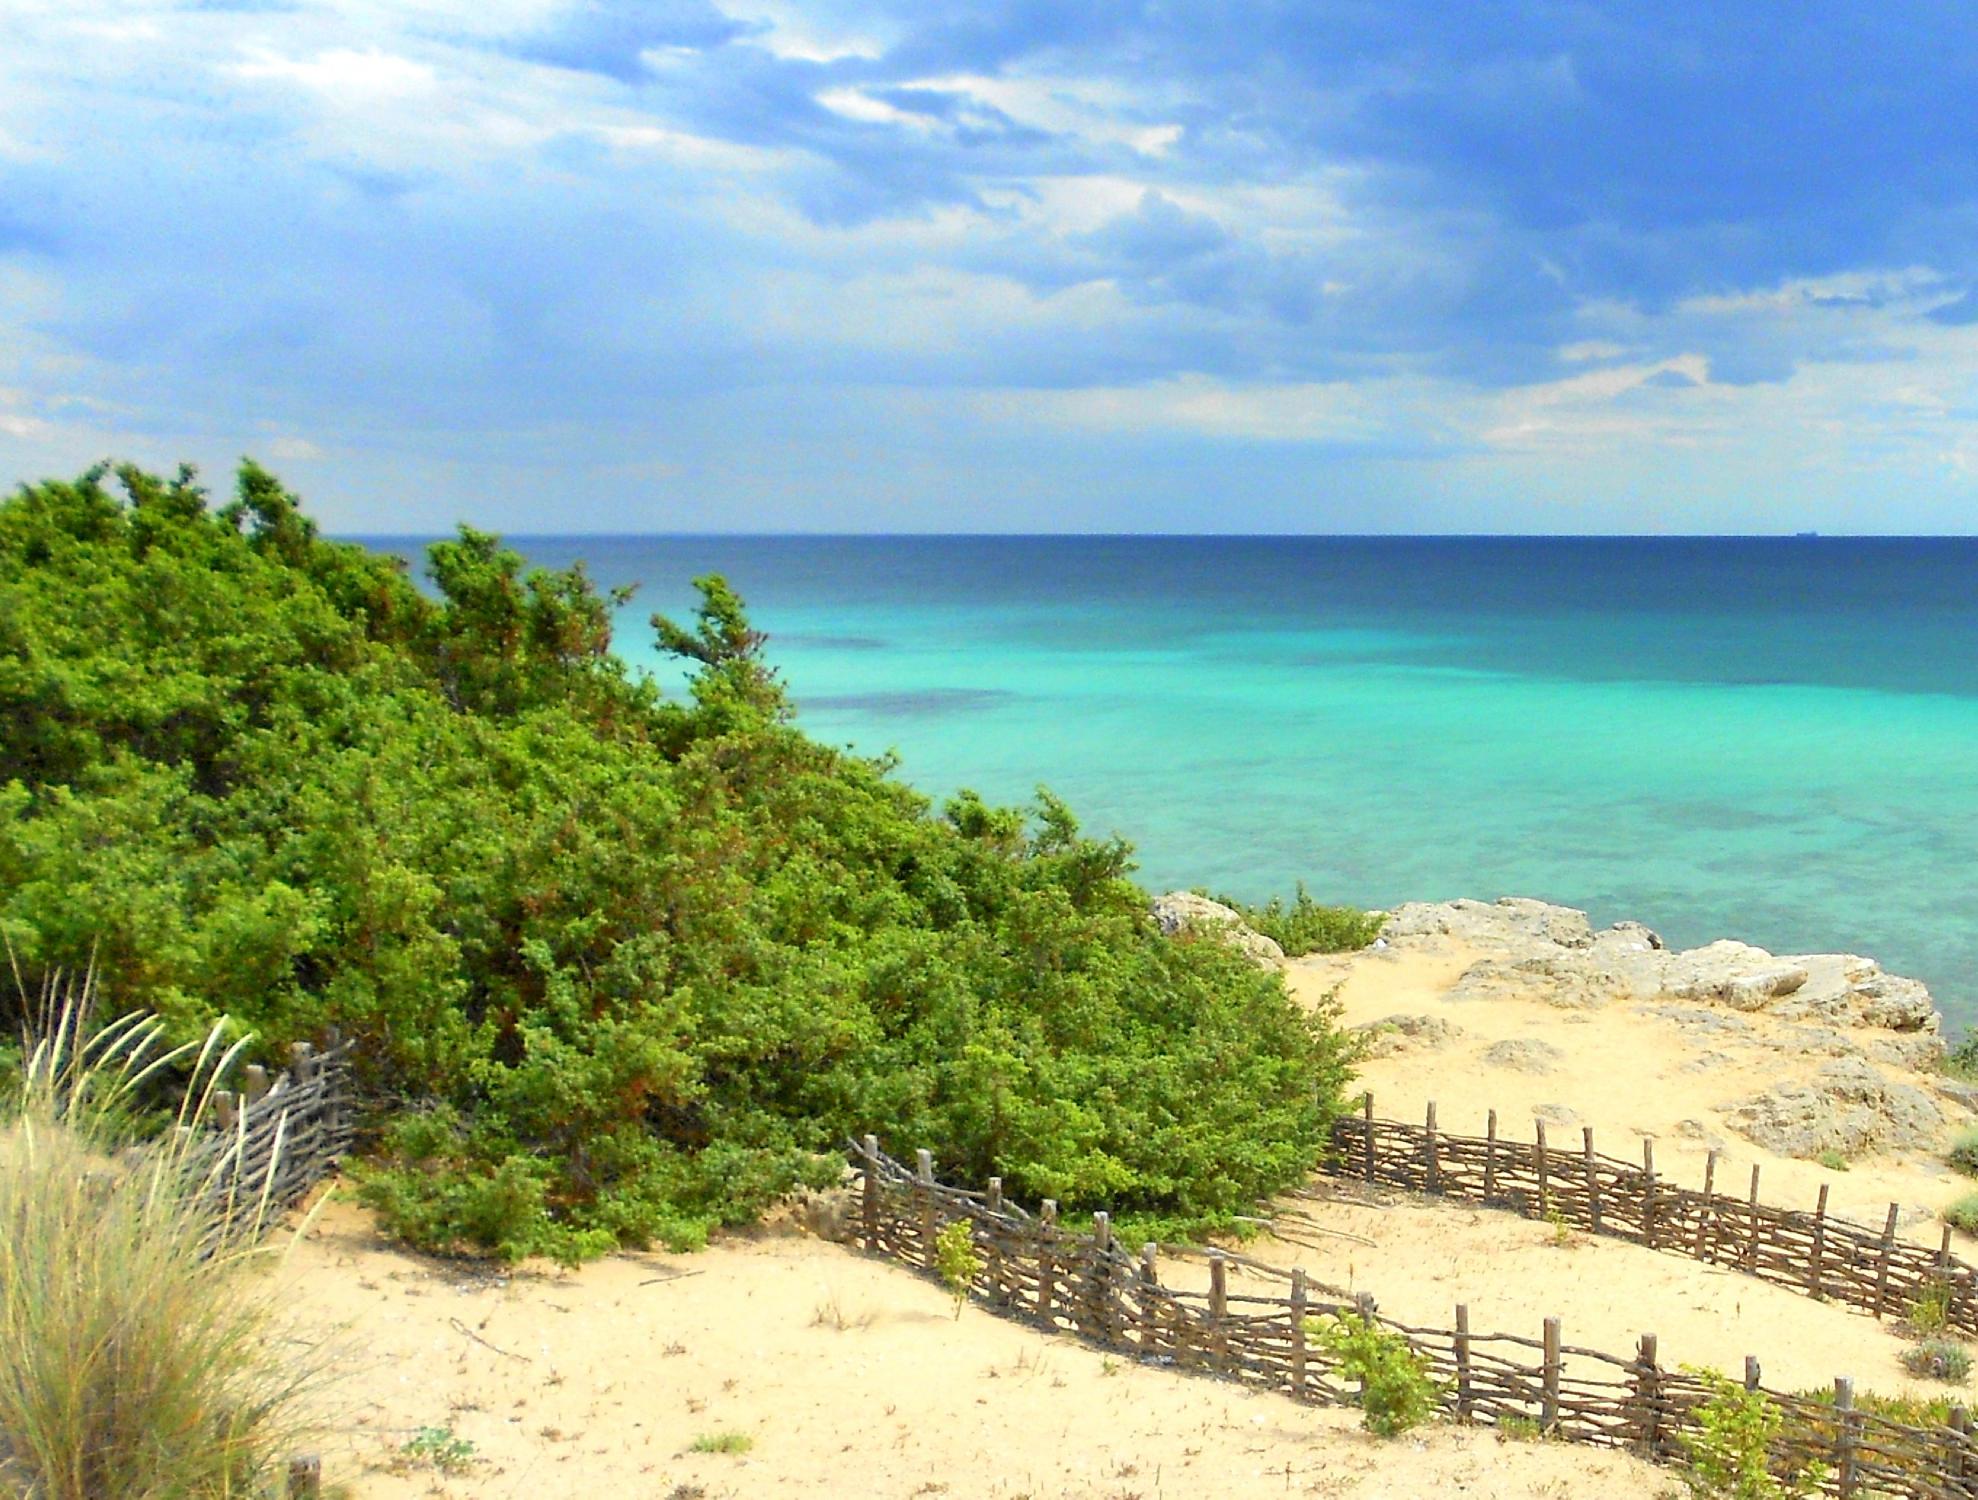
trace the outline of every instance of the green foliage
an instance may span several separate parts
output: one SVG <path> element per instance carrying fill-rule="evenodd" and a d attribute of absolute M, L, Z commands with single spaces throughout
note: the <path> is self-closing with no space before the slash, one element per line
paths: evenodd
<path fill-rule="evenodd" d="M 1825 1471 L 1816 1463 L 1775 1473 L 1771 1449 L 1786 1423 L 1786 1413 L 1772 1398 L 1708 1369 L 1693 1371 L 1708 1387 L 1711 1395 L 1694 1410 L 1698 1428 L 1676 1434 L 1689 1463 L 1683 1477 L 1696 1500 L 1797 1500 L 1818 1493 Z"/>
<path fill-rule="evenodd" d="M 1377 936 L 1385 920 L 1385 914 L 1370 914 L 1357 907 L 1323 905 L 1313 901 L 1303 883 L 1299 882 L 1293 902 L 1287 907 L 1282 898 L 1274 895 L 1264 906 L 1249 906 L 1222 895 L 1212 898 L 1238 911 L 1247 926 L 1277 942 L 1287 956 L 1350 951 L 1368 946 Z"/>
<path fill-rule="evenodd" d="M 1955 1137 L 1947 1153 L 1947 1159 L 1950 1165 L 1966 1175 L 1978 1176 L 1978 1125 L 1961 1130 Z"/>
<path fill-rule="evenodd" d="M 429 594 L 392 560 L 323 539 L 272 475 L 246 465 L 233 503 L 215 510 L 188 471 L 167 481 L 130 469 L 30 487 L 0 505 L 0 931 L 31 974 L 98 960 L 114 1004 L 154 1008 L 181 1037 L 226 1014 L 253 1028 L 270 1056 L 333 1023 L 353 1038 L 380 1132 L 361 1192 L 417 1244 L 576 1260 L 621 1243 L 691 1244 L 796 1186 L 832 1180 L 842 1139 L 868 1130 L 933 1147 L 960 1178 L 1002 1175 L 1012 1194 L 1196 1229 L 1228 1225 L 1254 1198 L 1295 1180 L 1323 1154 L 1347 1071 L 1336 1030 L 1224 945 L 1165 942 L 1149 918 L 1124 843 L 1090 839 L 1048 792 L 1028 811 L 992 807 L 967 792 L 940 809 L 890 778 L 889 765 L 840 753 L 801 734 L 734 591 L 708 577 L 691 621 L 654 620 L 658 643 L 694 667 L 688 697 L 668 700 L 611 652 L 611 605 L 580 571 L 530 571 L 492 536 L 468 528 L 428 552 Z"/>
<path fill-rule="evenodd" d="M 1942 1065 L 1943 1071 L 1951 1076 L 1978 1082 L 1978 1027 L 1970 1030 L 1945 1054 Z"/>
<path fill-rule="evenodd" d="M 1941 1210 L 1942 1219 L 1957 1229 L 1967 1233 L 1978 1233 L 1978 1190 L 1963 1194 Z"/>
<path fill-rule="evenodd" d="M 936 1237 L 936 1266 L 941 1279 L 953 1297 L 957 1320 L 976 1278 L 982 1273 L 984 1263 L 973 1242 L 974 1226 L 970 1220 L 957 1220 L 944 1227 Z"/>
<path fill-rule="evenodd" d="M 1948 1425 L 1955 1402 L 1947 1395 L 1926 1396 L 1910 1393 L 1890 1396 L 1869 1391 L 1858 1391 L 1855 1396 L 1855 1408 L 1903 1425 L 1926 1427 Z M 1802 1400 L 1832 1407 L 1836 1398 L 1831 1385 L 1801 1390 L 1797 1394 Z M 1833 1420 L 1827 1419 L 1811 1435 L 1811 1441 L 1823 1446 L 1831 1446 L 1836 1434 Z"/>
<path fill-rule="evenodd" d="M 1821 1151 L 1816 1159 L 1819 1165 L 1832 1171 L 1845 1172 L 1851 1170 L 1851 1165 L 1845 1155 L 1836 1148 L 1828 1148 Z"/>
<path fill-rule="evenodd" d="M 1972 1361 L 1968 1350 L 1960 1341 L 1942 1337 L 1930 1337 L 1903 1352 L 1899 1358 L 1905 1370 L 1916 1377 L 1962 1385 L 1969 1377 Z"/>
<path fill-rule="evenodd" d="M 428 1466 L 442 1473 L 455 1474 L 466 1472 L 474 1462 L 476 1451 L 474 1444 L 455 1435 L 449 1427 L 429 1426 L 420 1428 L 399 1450 L 401 1458 L 414 1464 Z"/>
<path fill-rule="evenodd" d="M 1948 1328 L 1954 1288 L 1949 1281 L 1933 1277 L 1924 1284 L 1906 1309 L 1903 1324 L 1906 1331 L 1915 1336 L 1926 1336 L 1939 1333 Z"/>
<path fill-rule="evenodd" d="M 1433 1378 L 1426 1360 L 1403 1336 L 1356 1317 L 1334 1314 L 1306 1321 L 1305 1331 L 1336 1363 L 1340 1376 L 1360 1382 L 1364 1427 L 1381 1437 L 1393 1437 L 1433 1418 L 1444 1385 Z"/>
<path fill-rule="evenodd" d="M 739 1431 L 728 1430 L 700 1435 L 691 1443 L 689 1451 L 696 1453 L 738 1455 L 751 1451 L 754 1445 L 753 1436 Z"/>
<path fill-rule="evenodd" d="M 1538 1419 L 1516 1416 L 1505 1416 L 1496 1423 L 1496 1431 L 1502 1440 L 1525 1442 L 1541 1441 L 1546 1434 Z"/>

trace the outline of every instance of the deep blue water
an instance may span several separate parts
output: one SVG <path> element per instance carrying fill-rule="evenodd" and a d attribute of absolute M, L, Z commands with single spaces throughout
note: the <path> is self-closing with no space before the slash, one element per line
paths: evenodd
<path fill-rule="evenodd" d="M 1381 906 L 1412 898 L 1525 893 L 1648 922 L 1682 945 L 1733 935 L 1780 950 L 1851 949 L 1927 980 L 1954 1021 L 1978 1021 L 1978 539 L 872 538 L 514 538 L 537 563 L 587 562 L 599 583 L 642 585 L 620 620 L 620 651 L 655 669 L 646 615 L 692 607 L 691 576 L 719 570 L 745 595 L 812 732 L 869 751 L 898 750 L 904 776 L 934 796 L 968 785 L 999 799 L 1023 799 L 1041 781 L 1068 798 L 1093 829 L 1131 837 L 1150 885 L 1199 884 L 1254 898 L 1304 879 L 1321 896 Z"/>

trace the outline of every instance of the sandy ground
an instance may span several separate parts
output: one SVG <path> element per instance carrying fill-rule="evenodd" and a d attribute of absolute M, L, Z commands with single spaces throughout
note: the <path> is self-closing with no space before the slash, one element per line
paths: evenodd
<path fill-rule="evenodd" d="M 341 1377 L 328 1407 L 327 1467 L 352 1496 L 655 1497 L 790 1495 L 1057 1497 L 1339 1496 L 1646 1497 L 1676 1494 L 1672 1476 L 1625 1457 L 1444 1427 L 1388 1444 L 1358 1431 L 1356 1417 L 1136 1363 L 967 1307 L 958 1322 L 936 1288 L 898 1267 L 805 1237 L 736 1238 L 696 1256 L 626 1255 L 573 1272 L 495 1270 L 414 1256 L 380 1241 L 363 1212 L 333 1199 L 282 1272 L 303 1338 L 330 1340 Z M 1454 1002 L 1444 996 L 1474 955 L 1456 949 L 1298 961 L 1289 972 L 1294 992 L 1315 1003 L 1336 988 L 1349 1024 L 1401 1012 L 1437 1014 L 1461 1029 L 1448 1045 L 1368 1061 L 1361 1072 L 1383 1115 L 1413 1119 L 1433 1098 L 1444 1130 L 1480 1132 L 1492 1106 L 1505 1136 L 1526 1135 L 1539 1105 L 1572 1112 L 1550 1138 L 1576 1145 L 1584 1122 L 1605 1154 L 1632 1157 L 1650 1135 L 1664 1176 L 1698 1186 L 1711 1137 L 1725 1143 L 1717 1183 L 1738 1193 L 1758 1160 L 1767 1200 L 1811 1204 L 1822 1180 L 1831 1185 L 1831 1210 L 1878 1225 L 1892 1198 L 1918 1216 L 1911 1235 L 1934 1244 L 1935 1225 L 1922 1216 L 1963 1186 L 1928 1156 L 1867 1158 L 1843 1173 L 1763 1153 L 1724 1130 L 1714 1107 L 1810 1066 L 1748 1039 L 1701 1033 L 1624 1005 L 1576 1012 L 1518 999 Z M 1475 1329 L 1537 1335 L 1544 1316 L 1561 1316 L 1567 1342 L 1627 1353 L 1641 1331 L 1658 1333 L 1663 1361 L 1736 1369 L 1754 1352 L 1773 1387 L 1823 1386 L 1842 1373 L 1877 1391 L 1917 1388 L 1895 1363 L 1903 1342 L 1871 1318 L 1671 1254 L 1579 1236 L 1562 1246 L 1545 1224 L 1321 1179 L 1324 1198 L 1281 1205 L 1307 1218 L 1244 1249 L 1280 1267 L 1303 1266 L 1324 1286 L 1373 1293 L 1388 1314 L 1443 1326 L 1465 1301 Z M 1566 1054 L 1550 1073 L 1488 1067 L 1480 1055 L 1493 1041 L 1540 1037 Z M 426 1428 L 472 1446 L 466 1466 L 450 1474 L 403 1451 Z M 692 1453 L 696 1439 L 743 1433 L 746 1453 Z M 1201 1263 L 1169 1258 L 1163 1279 L 1199 1285 Z"/>
<path fill-rule="evenodd" d="M 340 1380 L 327 1399 L 326 1472 L 360 1500 L 437 1495 L 508 1500 L 829 1495 L 1144 1500 L 1301 1496 L 1398 1497 L 1457 1495 L 1485 1500 L 1601 1494 L 1605 1500 L 1647 1500 L 1676 1494 L 1671 1476 L 1629 1457 L 1444 1427 L 1384 1443 L 1357 1429 L 1357 1413 L 1315 1409 L 1213 1380 L 1149 1367 L 967 1307 L 958 1319 L 938 1288 L 890 1264 L 804 1237 L 731 1240 L 695 1256 L 625 1255 L 569 1273 L 490 1274 L 487 1268 L 423 1259 L 381 1243 L 364 1212 L 332 1202 L 286 1264 L 292 1308 L 308 1338 L 330 1336 Z M 451 1475 L 402 1455 L 421 1428 L 442 1429 L 474 1450 L 470 1463 Z M 748 1436 L 745 1454 L 693 1454 L 695 1440 L 729 1432 Z"/>

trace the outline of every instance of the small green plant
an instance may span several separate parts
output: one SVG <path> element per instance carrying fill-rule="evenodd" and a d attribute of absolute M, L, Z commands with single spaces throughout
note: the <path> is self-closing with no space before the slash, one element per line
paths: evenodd
<path fill-rule="evenodd" d="M 1247 905 L 1222 895 L 1211 898 L 1237 911 L 1247 927 L 1277 942 L 1288 957 L 1350 951 L 1366 947 L 1378 934 L 1386 919 L 1386 913 L 1369 913 L 1357 907 L 1324 905 L 1313 901 L 1303 882 L 1298 882 L 1294 901 L 1288 905 L 1276 895 L 1263 906 Z"/>
<path fill-rule="evenodd" d="M 1832 1171 L 1843 1172 L 1849 1171 L 1851 1165 L 1845 1155 L 1837 1149 L 1829 1147 L 1821 1151 L 1816 1158 L 1818 1164 Z"/>
<path fill-rule="evenodd" d="M 945 1227 L 936 1238 L 936 1266 L 940 1277 L 954 1299 L 957 1320 L 975 1279 L 983 1271 L 983 1260 L 974 1245 L 974 1226 L 971 1220 L 956 1220 Z"/>
<path fill-rule="evenodd" d="M 1906 1371 L 1915 1376 L 1952 1384 L 1962 1384 L 1968 1379 L 1972 1363 L 1970 1353 L 1963 1344 L 1953 1339 L 1941 1337 L 1930 1337 L 1901 1353 L 1900 1361 Z"/>
<path fill-rule="evenodd" d="M 1539 1442 L 1544 1436 L 1544 1431 L 1539 1421 L 1533 1418 L 1508 1416 L 1497 1421 L 1496 1430 L 1501 1440 L 1524 1442 Z"/>
<path fill-rule="evenodd" d="M 1573 1242 L 1572 1225 L 1558 1205 L 1551 1205 L 1546 1211 L 1544 1217 L 1552 1232 L 1551 1242 L 1555 1247 L 1564 1248 L 1569 1247 Z"/>
<path fill-rule="evenodd" d="M 1968 1031 L 1948 1052 L 1943 1059 L 1941 1066 L 1944 1073 L 1952 1077 L 1978 1082 L 1978 1028 Z"/>
<path fill-rule="evenodd" d="M 1960 1131 L 1953 1141 L 1946 1155 L 1948 1163 L 1963 1174 L 1970 1176 L 1978 1176 L 1978 1126 L 1973 1126 Z"/>
<path fill-rule="evenodd" d="M 1679 1433 L 1676 1437 L 1689 1462 L 1683 1478 L 1695 1500 L 1798 1500 L 1818 1494 L 1826 1472 L 1817 1462 L 1777 1474 L 1772 1466 L 1771 1447 L 1787 1421 L 1784 1410 L 1765 1392 L 1749 1390 L 1717 1371 L 1684 1367 L 1705 1383 L 1711 1394 L 1694 1411 L 1698 1429 Z"/>
<path fill-rule="evenodd" d="M 450 1427 L 427 1426 L 421 1428 L 401 1446 L 399 1453 L 405 1460 L 426 1465 L 444 1474 L 458 1474 L 466 1471 L 474 1462 L 476 1451 L 474 1444 L 454 1434 Z"/>
<path fill-rule="evenodd" d="M 1969 1233 L 1978 1233 L 1978 1191 L 1973 1191 L 1959 1197 L 1941 1211 L 1942 1219 L 1957 1229 Z"/>
<path fill-rule="evenodd" d="M 703 1434 L 696 1438 L 690 1446 L 690 1452 L 706 1454 L 740 1455 L 751 1451 L 754 1445 L 753 1436 L 733 1429 L 714 1433 Z"/>
<path fill-rule="evenodd" d="M 1434 1415 L 1444 1385 L 1433 1378 L 1426 1361 L 1403 1336 L 1356 1317 L 1335 1314 L 1307 1321 L 1305 1331 L 1337 1364 L 1339 1375 L 1360 1382 L 1364 1426 L 1379 1436 L 1392 1437 L 1426 1422 Z"/>
<path fill-rule="evenodd" d="M 1902 1324 L 1903 1331 L 1914 1337 L 1926 1337 L 1940 1333 L 1948 1327 L 1953 1290 L 1950 1282 L 1933 1278 L 1924 1283 L 1919 1292 L 1906 1309 Z"/>

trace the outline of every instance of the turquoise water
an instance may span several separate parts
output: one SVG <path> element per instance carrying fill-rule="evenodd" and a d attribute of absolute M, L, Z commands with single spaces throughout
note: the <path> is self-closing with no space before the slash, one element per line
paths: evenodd
<path fill-rule="evenodd" d="M 1857 950 L 1926 980 L 1955 1022 L 1978 1021 L 1978 550 L 1972 541 L 1503 539 L 538 538 L 515 543 L 546 564 L 585 558 L 601 582 L 643 584 L 621 621 L 620 650 L 653 668 L 646 614 L 690 607 L 692 574 L 720 570 L 745 594 L 813 734 L 866 751 L 898 750 L 902 775 L 932 795 L 968 785 L 995 799 L 1024 799 L 1040 781 L 1068 799 L 1091 828 L 1132 839 L 1149 885 L 1201 885 L 1255 899 L 1304 879 L 1319 896 L 1368 904 L 1516 892 L 1588 908 L 1599 922 L 1636 916 L 1683 946 L 1729 935 L 1781 950 Z"/>

